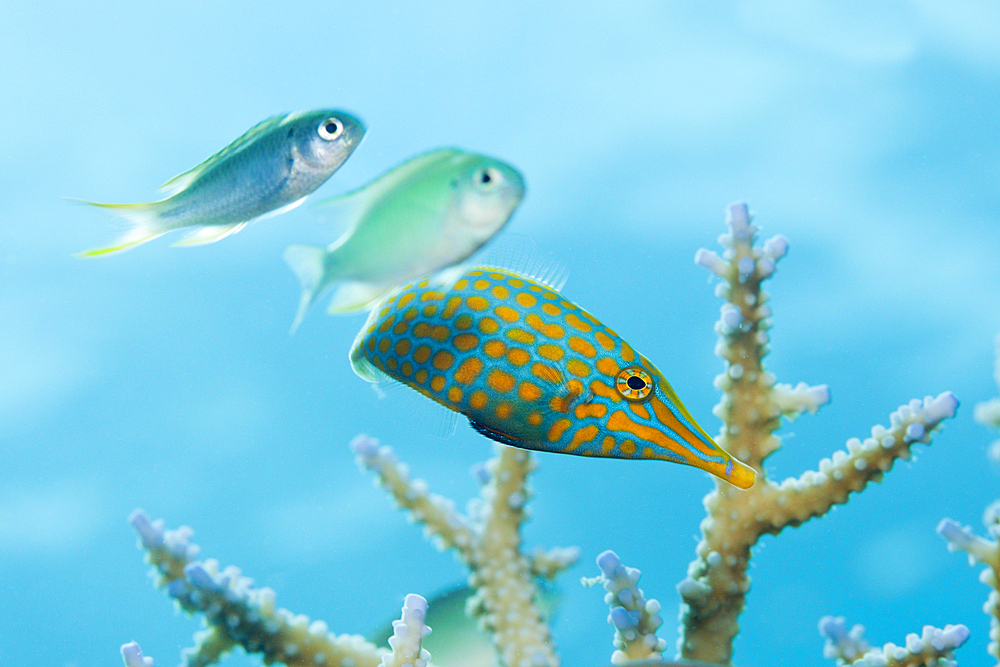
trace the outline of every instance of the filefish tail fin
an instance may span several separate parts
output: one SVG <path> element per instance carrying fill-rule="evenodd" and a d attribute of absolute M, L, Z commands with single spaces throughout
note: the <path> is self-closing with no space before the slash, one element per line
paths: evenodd
<path fill-rule="evenodd" d="M 205 245 L 216 242 L 230 235 L 238 232 L 246 226 L 249 222 L 243 222 L 231 224 L 198 226 L 179 241 L 172 244 L 172 247 L 185 247 Z"/>
<path fill-rule="evenodd" d="M 290 335 L 294 333 L 303 320 L 306 313 L 318 294 L 322 291 L 326 284 L 324 279 L 326 251 L 323 247 L 303 245 L 289 245 L 285 251 L 283 257 L 300 282 L 302 289 L 299 307 L 294 321 L 290 330 Z"/>
<path fill-rule="evenodd" d="M 346 314 L 371 308 L 397 286 L 392 284 L 352 281 L 341 284 L 335 291 L 326 312 L 332 314 Z"/>
<path fill-rule="evenodd" d="M 114 215 L 128 222 L 131 226 L 110 246 L 77 253 L 76 257 L 90 257 L 123 251 L 152 240 L 162 235 L 171 229 L 170 225 L 162 221 L 157 212 L 157 202 L 125 204 L 111 204 L 95 202 L 79 199 L 72 199 L 85 204 L 109 210 Z"/>

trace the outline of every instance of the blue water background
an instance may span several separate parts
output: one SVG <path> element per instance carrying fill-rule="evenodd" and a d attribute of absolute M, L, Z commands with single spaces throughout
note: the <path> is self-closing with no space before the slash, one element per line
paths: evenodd
<path fill-rule="evenodd" d="M 735 658 L 740 666 L 827 664 L 815 623 L 827 613 L 866 625 L 873 642 L 899 642 L 925 624 L 966 623 L 973 635 L 959 655 L 966 664 L 984 664 L 989 619 L 980 611 L 987 592 L 962 555 L 949 553 L 933 527 L 945 515 L 981 530 L 981 510 L 1000 495 L 1000 469 L 984 455 L 994 435 L 972 421 L 972 406 L 994 396 L 992 338 L 1000 329 L 1000 10 L 994 2 L 807 2 L 483 3 L 13 2 L 0 7 L 0 396 L 0 663 L 65 667 L 117 666 L 119 644 L 135 638 L 160 667 L 174 664 L 200 622 L 176 615 L 168 598 L 153 589 L 125 518 L 134 507 L 194 529 L 204 557 L 215 557 L 278 591 L 278 605 L 328 622 L 334 632 L 367 633 L 396 614 L 406 592 L 429 595 L 466 577 L 464 566 L 434 549 L 357 467 L 346 443 L 361 431 L 390 444 L 432 488 L 463 505 L 478 489 L 467 468 L 491 455 L 493 446 L 462 423 L 452 438 L 436 437 L 437 410 L 396 392 L 382 400 L 350 370 L 346 354 L 363 317 L 330 317 L 316 307 L 293 338 L 287 334 L 298 301 L 298 282 L 280 258 L 287 243 L 329 243 L 333 233 L 308 204 L 208 247 L 173 250 L 165 238 L 120 255 L 82 261 L 71 254 L 111 242 L 117 226 L 106 214 L 59 198 L 69 196 L 116 202 L 149 201 L 159 183 L 196 164 L 267 115 L 299 109 L 336 106 L 359 114 L 370 128 L 362 146 L 318 194 L 335 195 L 428 148 L 453 145 L 502 157 L 524 172 L 529 194 L 506 231 L 528 237 L 571 270 L 565 291 L 658 364 L 707 431 L 718 432 L 714 325 L 720 305 L 708 273 L 691 260 L 700 246 L 716 250 L 727 203 L 748 199 L 765 237 L 781 232 L 792 246 L 768 288 L 775 318 L 768 366 L 782 382 L 829 383 L 833 403 L 782 428 L 785 447 L 767 462 L 770 477 L 797 476 L 911 399 L 953 389 L 963 406 L 931 446 L 829 515 L 759 543 Z M 676 637 L 677 584 L 692 558 L 709 478 L 678 465 L 541 455 L 526 546 L 579 545 L 582 563 L 559 579 L 564 598 L 553 628 L 565 666 L 598 667 L 613 651 L 601 591 L 579 587 L 578 577 L 596 575 L 595 555 L 610 547 L 643 572 L 640 586 L 662 604 L 670 656 Z M 240 654 L 227 665 L 260 664 Z"/>

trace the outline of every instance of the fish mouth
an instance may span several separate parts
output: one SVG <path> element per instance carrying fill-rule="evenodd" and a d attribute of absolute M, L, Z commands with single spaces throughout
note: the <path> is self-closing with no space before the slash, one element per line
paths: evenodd
<path fill-rule="evenodd" d="M 756 473 L 753 468 L 735 458 L 723 449 L 683 411 L 684 420 L 658 396 L 654 396 L 648 401 L 661 428 L 641 425 L 634 422 L 617 424 L 608 423 L 609 428 L 616 430 L 627 430 L 656 446 L 649 457 L 686 464 L 705 471 L 741 489 L 749 488 L 754 484 Z"/>

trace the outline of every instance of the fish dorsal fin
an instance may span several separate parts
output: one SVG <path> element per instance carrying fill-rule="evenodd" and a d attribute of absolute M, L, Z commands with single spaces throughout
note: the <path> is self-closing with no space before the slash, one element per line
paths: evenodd
<path fill-rule="evenodd" d="M 435 163 L 442 163 L 464 153 L 458 149 L 452 148 L 444 148 L 427 152 L 398 165 L 358 188 L 343 194 L 322 200 L 316 205 L 341 205 L 350 202 L 359 207 L 366 207 L 403 184 L 409 179 Z"/>
<path fill-rule="evenodd" d="M 506 233 L 502 238 L 490 244 L 484 252 L 473 261 L 485 268 L 498 268 L 516 273 L 541 283 L 558 292 L 564 287 L 569 275 L 569 270 L 563 263 L 543 251 L 526 235 L 514 233 Z"/>
<path fill-rule="evenodd" d="M 283 123 L 291 114 L 282 114 L 265 119 L 252 127 L 225 147 L 196 166 L 170 179 L 160 186 L 159 190 L 169 196 L 176 194 L 190 186 L 197 178 L 207 170 L 227 157 L 234 154 L 262 135 L 272 130 Z"/>

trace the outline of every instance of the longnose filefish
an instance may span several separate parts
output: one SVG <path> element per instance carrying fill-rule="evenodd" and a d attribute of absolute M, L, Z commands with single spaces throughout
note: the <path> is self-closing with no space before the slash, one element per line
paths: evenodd
<path fill-rule="evenodd" d="M 607 326 L 550 287 L 518 273 L 491 267 L 469 269 L 449 288 L 425 279 L 402 287 L 374 309 L 356 339 L 349 356 L 356 374 L 373 383 L 389 377 L 467 417 L 475 431 L 504 444 L 533 450 L 613 458 L 665 460 L 695 466 L 743 489 L 754 483 L 755 471 L 726 452 L 698 425 L 658 369 Z"/>
<path fill-rule="evenodd" d="M 112 204 L 83 201 L 88 204 L 106 209 L 129 222 L 131 226 L 112 246 L 79 253 L 85 257 L 122 251 L 156 238 L 174 229 L 192 228 L 188 235 L 173 245 L 195 246 L 214 242 L 239 231 L 254 219 L 283 212 L 297 205 L 321 185 L 347 160 L 363 137 L 365 129 L 361 121 L 346 113 L 331 109 L 278 115 L 260 122 L 220 151 L 192 169 L 173 178 L 160 188 L 169 195 L 164 199 L 148 203 Z"/>
<path fill-rule="evenodd" d="M 340 282 L 327 310 L 332 313 L 345 313 L 369 307 L 395 288 L 421 276 L 460 263 L 493 237 L 506 223 L 524 196 L 524 181 L 516 169 L 493 158 L 453 149 L 438 149 L 409 160 L 356 191 L 327 201 L 349 209 L 350 227 L 328 248 L 297 245 L 287 247 L 284 257 L 301 282 L 302 290 L 299 309 L 291 331 L 296 329 L 311 304 L 327 287 Z"/>

